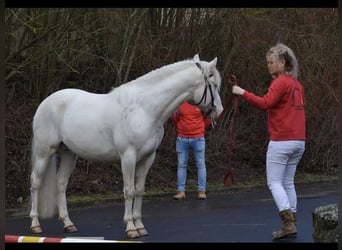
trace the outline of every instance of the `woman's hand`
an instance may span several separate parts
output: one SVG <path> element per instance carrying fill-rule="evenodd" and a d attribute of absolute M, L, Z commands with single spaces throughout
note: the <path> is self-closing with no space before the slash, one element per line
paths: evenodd
<path fill-rule="evenodd" d="M 232 93 L 236 95 L 244 95 L 242 94 L 246 91 L 240 87 L 236 85 L 235 84 L 232 88 Z"/>

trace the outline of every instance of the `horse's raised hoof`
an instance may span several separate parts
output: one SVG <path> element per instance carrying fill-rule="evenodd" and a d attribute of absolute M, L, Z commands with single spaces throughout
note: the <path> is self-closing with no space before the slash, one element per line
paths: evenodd
<path fill-rule="evenodd" d="M 71 226 L 64 227 L 64 233 L 71 233 L 76 232 L 79 230 L 73 225 L 69 225 Z"/>
<path fill-rule="evenodd" d="M 38 225 L 39 226 L 35 226 L 30 228 L 30 232 L 33 234 L 42 234 L 42 230 L 40 226 Z"/>
<path fill-rule="evenodd" d="M 146 228 L 141 228 L 137 229 L 137 231 L 141 237 L 148 236 L 148 232 L 144 229 Z"/>
<path fill-rule="evenodd" d="M 141 237 L 137 230 L 130 230 L 126 231 L 126 235 L 128 239 L 129 238 L 132 239 Z"/>

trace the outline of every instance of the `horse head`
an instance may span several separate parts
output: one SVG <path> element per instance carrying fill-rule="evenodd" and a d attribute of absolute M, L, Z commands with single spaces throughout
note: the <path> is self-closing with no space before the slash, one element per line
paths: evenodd
<path fill-rule="evenodd" d="M 203 111 L 205 115 L 212 118 L 216 118 L 220 115 L 223 110 L 221 99 L 219 93 L 221 85 L 221 77 L 219 72 L 216 67 L 217 61 L 217 56 L 212 61 L 208 62 L 204 61 L 200 61 L 198 53 L 192 58 L 198 68 L 202 73 L 202 82 L 195 92 L 192 100 L 188 102 L 199 107 Z"/>

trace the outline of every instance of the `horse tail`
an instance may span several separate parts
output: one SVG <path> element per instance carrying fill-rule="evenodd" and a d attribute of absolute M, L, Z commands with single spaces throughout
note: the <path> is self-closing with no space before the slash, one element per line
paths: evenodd
<path fill-rule="evenodd" d="M 43 178 L 39 192 L 38 207 L 39 214 L 41 218 L 50 218 L 54 216 L 57 212 L 57 197 L 56 199 L 57 193 L 57 163 L 56 154 L 53 154 L 53 155 L 50 160 L 49 164 L 45 172 L 44 178 Z"/>

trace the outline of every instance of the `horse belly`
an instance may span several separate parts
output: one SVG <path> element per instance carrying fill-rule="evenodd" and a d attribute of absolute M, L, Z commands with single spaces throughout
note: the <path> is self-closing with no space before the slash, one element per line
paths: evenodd
<path fill-rule="evenodd" d="M 84 124 L 78 124 L 78 126 L 74 126 L 73 129 L 69 126 L 65 126 L 69 129 L 65 129 L 62 134 L 63 135 L 62 140 L 65 145 L 74 153 L 80 157 L 86 159 L 90 160 L 103 161 L 115 161 L 119 160 L 119 155 L 114 145 L 113 138 L 112 134 L 110 129 L 102 128 L 95 126 L 89 127 Z M 96 121 L 91 124 L 96 125 Z"/>
<path fill-rule="evenodd" d="M 75 154 L 84 159 L 96 161 L 103 161 L 118 162 L 119 160 L 120 159 L 116 149 L 111 146 L 104 143 L 102 145 L 94 143 L 83 144 L 79 144 L 78 142 L 67 140 L 64 143 L 68 148 L 70 150 Z"/>

